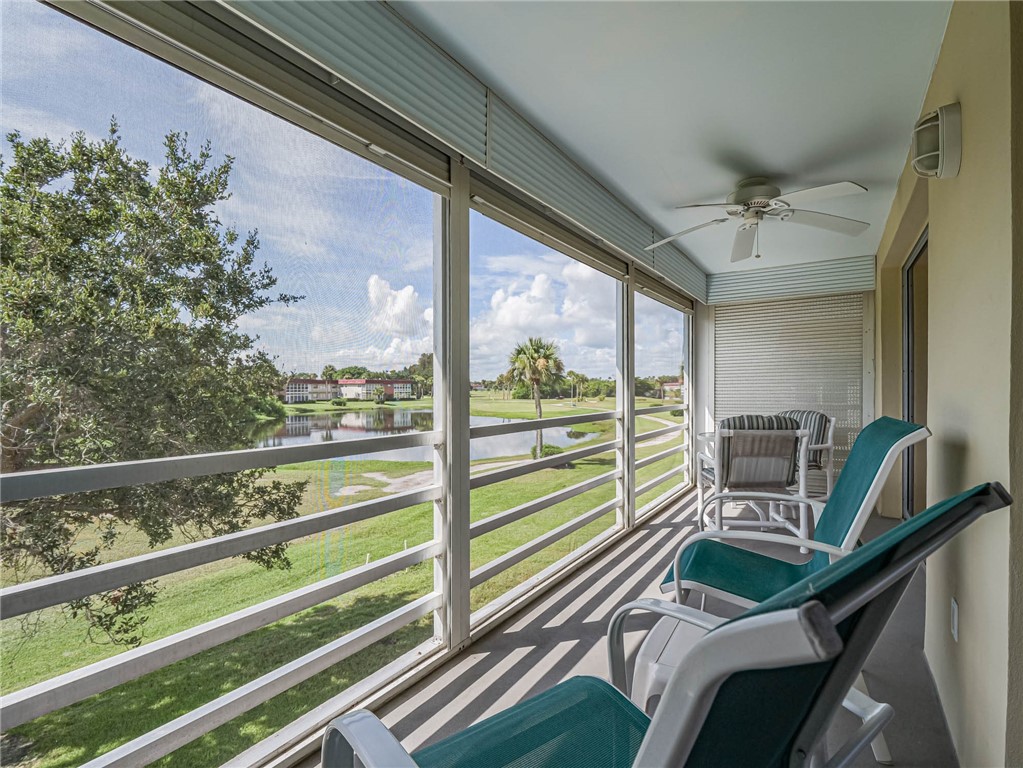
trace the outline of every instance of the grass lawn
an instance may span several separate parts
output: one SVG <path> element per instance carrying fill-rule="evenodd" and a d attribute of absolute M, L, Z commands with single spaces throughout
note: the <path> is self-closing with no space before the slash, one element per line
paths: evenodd
<path fill-rule="evenodd" d="M 248 682 L 431 591 L 432 564 L 424 563 L 295 615 L 13 730 L 7 747 L 26 747 L 30 766 L 53 768 L 80 764 Z M 222 561 L 160 579 L 160 595 L 144 632 L 149 642 L 309 584 L 433 538 L 433 505 L 424 504 L 291 543 L 291 569 L 268 571 L 240 559 Z M 169 766 L 216 766 L 432 636 L 432 622 L 428 617 L 398 632 L 176 751 L 158 764 Z M 121 649 L 87 641 L 84 621 L 66 618 L 57 608 L 35 614 L 36 632 L 26 641 L 18 619 L 0 622 L 0 639 L 4 648 L 0 686 L 4 694 L 116 654 Z M 430 463 L 370 460 L 353 462 L 310 462 L 277 469 L 279 479 L 309 480 L 301 512 L 306 514 L 387 494 L 388 481 L 431 470 Z M 575 462 L 571 468 L 545 470 L 472 491 L 471 516 L 475 521 L 609 470 L 615 465 L 613 452 Z M 613 497 L 614 483 L 610 483 L 475 539 L 470 548 L 474 569 Z M 471 601 L 474 611 L 615 524 L 613 511 L 472 590 Z M 472 412 L 514 418 L 534 417 L 532 403 L 473 395 Z M 557 400 L 545 404 L 544 416 L 613 409 L 613 400 L 576 404 Z M 581 445 L 607 440 L 614 432 L 613 421 L 580 426 L 578 430 L 593 435 Z M 638 483 L 650 479 L 684 460 L 676 454 L 638 472 Z M 146 541 L 128 536 L 110 558 L 117 559 L 148 550 Z M 665 413 L 641 418 L 639 430 L 655 429 L 678 420 Z M 640 445 L 639 457 L 665 450 L 667 442 Z M 648 493 L 639 503 L 645 503 L 682 479 L 678 478 Z M 364 487 L 352 496 L 338 497 L 340 488 Z"/>

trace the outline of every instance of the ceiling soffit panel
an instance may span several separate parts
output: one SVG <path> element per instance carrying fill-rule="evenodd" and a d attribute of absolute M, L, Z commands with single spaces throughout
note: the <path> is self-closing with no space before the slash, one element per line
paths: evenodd
<path fill-rule="evenodd" d="M 708 276 L 708 304 L 712 305 L 755 301 L 782 297 L 819 295 L 871 291 L 875 289 L 875 257 L 871 255 L 861 256 L 795 266 L 712 274 Z"/>
<path fill-rule="evenodd" d="M 414 122 L 463 154 L 482 163 L 486 154 L 487 88 L 463 68 L 446 56 L 384 4 L 375 2 L 285 2 L 281 0 L 231 0 L 230 6 L 331 71 Z"/>
<path fill-rule="evenodd" d="M 284 2 L 280 0 L 229 0 L 226 5 L 293 48 L 440 139 L 443 143 L 476 162 L 600 238 L 611 248 L 650 268 L 699 301 L 706 300 L 706 274 L 678 248 L 662 248 L 655 258 L 642 249 L 653 240 L 653 228 L 591 175 L 480 82 L 383 3 Z"/>
<path fill-rule="evenodd" d="M 769 222 L 760 233 L 761 260 L 730 264 L 734 224 L 701 229 L 677 241 L 682 251 L 707 273 L 755 270 L 858 256 L 876 251 L 951 8 L 951 2 L 559 2 L 394 0 L 393 7 L 494 89 L 517 112 L 560 147 L 663 236 L 717 218 L 713 209 L 676 210 L 676 205 L 722 202 L 742 178 L 764 175 L 784 192 L 850 179 L 868 188 L 867 193 L 822 201 L 809 209 L 869 222 L 870 229 L 855 238 L 793 223 Z"/>

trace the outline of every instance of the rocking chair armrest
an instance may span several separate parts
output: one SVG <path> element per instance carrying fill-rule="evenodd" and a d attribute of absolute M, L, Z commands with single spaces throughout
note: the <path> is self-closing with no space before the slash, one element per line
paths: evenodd
<path fill-rule="evenodd" d="M 366 710 L 356 710 L 330 721 L 324 733 L 321 760 L 323 768 L 354 768 L 356 755 L 364 768 L 418 768 L 417 764 L 387 727 L 374 715 Z"/>
<path fill-rule="evenodd" d="M 627 678 L 624 644 L 624 625 L 626 617 L 634 611 L 643 611 L 658 614 L 709 631 L 728 620 L 691 607 L 655 598 L 641 598 L 622 605 L 616 610 L 609 623 L 607 639 L 610 682 L 624 694 L 629 696 L 629 682 Z"/>
<path fill-rule="evenodd" d="M 705 499 L 699 515 L 703 515 L 710 504 L 717 501 L 773 501 L 792 504 L 806 504 L 812 508 L 815 519 L 818 519 L 825 505 L 821 500 L 792 494 L 765 492 L 726 491 L 714 494 Z"/>
<path fill-rule="evenodd" d="M 695 534 L 686 539 L 678 549 L 673 563 L 675 598 L 678 603 L 682 603 L 682 591 L 680 569 L 680 563 L 685 550 L 700 540 L 712 539 L 717 540 L 740 540 L 782 544 L 824 552 L 836 558 L 843 557 L 851 552 L 835 546 L 821 542 L 789 535 L 757 531 L 729 530 L 725 531 L 703 531 Z"/>

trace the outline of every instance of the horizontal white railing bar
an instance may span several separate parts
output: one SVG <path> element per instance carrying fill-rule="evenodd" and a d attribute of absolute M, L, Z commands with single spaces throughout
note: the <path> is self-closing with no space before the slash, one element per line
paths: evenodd
<path fill-rule="evenodd" d="M 475 587 L 550 545 L 615 509 L 622 503 L 622 498 L 615 498 L 581 515 L 517 548 L 471 572 L 470 577 L 470 587 Z"/>
<path fill-rule="evenodd" d="M 536 420 L 525 420 L 489 425 L 481 425 L 470 427 L 470 438 L 482 438 L 563 426 L 616 419 L 623 414 L 619 411 L 592 412 L 593 413 L 545 418 Z"/>
<path fill-rule="evenodd" d="M 265 626 L 439 555 L 444 551 L 439 543 L 429 542 L 241 610 L 4 696 L 0 701 L 0 718 L 6 730 L 157 670 Z"/>
<path fill-rule="evenodd" d="M 621 471 L 616 469 L 602 474 L 505 511 L 486 517 L 470 524 L 470 538 L 476 538 L 513 522 L 605 484 L 621 477 Z"/>
<path fill-rule="evenodd" d="M 635 492 L 637 497 L 666 482 L 675 475 L 684 474 L 687 468 L 684 464 L 669 470 L 642 484 L 637 487 Z"/>
<path fill-rule="evenodd" d="M 529 459 L 511 466 L 470 477 L 470 490 L 535 472 L 540 470 L 565 464 L 575 460 L 582 459 L 622 447 L 622 440 L 614 440 L 578 449 L 537 460 Z"/>
<path fill-rule="evenodd" d="M 637 409 L 633 412 L 637 415 L 651 414 L 676 410 L 688 411 L 688 406 L 680 403 L 672 405 L 664 405 L 640 408 Z"/>
<path fill-rule="evenodd" d="M 682 424 L 677 424 L 653 430 L 640 434 L 636 435 L 635 440 L 636 443 L 644 442 L 660 436 L 670 434 L 674 432 L 680 432 L 686 429 L 688 425 Z"/>
<path fill-rule="evenodd" d="M 686 452 L 686 447 L 684 444 L 671 447 L 666 450 L 653 454 L 642 459 L 638 459 L 635 465 L 637 470 L 645 467 L 676 454 Z"/>
<path fill-rule="evenodd" d="M 410 679 L 421 679 L 426 675 L 416 676 L 417 671 L 443 662 L 446 650 L 440 638 L 433 637 L 347 688 L 259 742 L 229 760 L 220 768 L 235 768 L 239 766 L 259 766 L 263 768 L 282 768 L 295 765 L 305 756 L 318 751 L 322 741 L 322 729 L 337 716 L 352 709 L 376 709 L 374 702 L 392 686 L 398 686 Z"/>
<path fill-rule="evenodd" d="M 273 467 L 280 465 L 345 457 L 440 443 L 444 435 L 439 430 L 417 433 L 314 443 L 291 446 L 260 448 L 102 464 L 36 470 L 4 474 L 0 483 L 0 503 L 82 492 L 149 484 L 173 480 Z"/>
<path fill-rule="evenodd" d="M 358 503 L 226 535 L 183 545 L 81 570 L 40 579 L 0 590 L 0 614 L 5 619 L 194 567 L 346 525 L 440 498 L 442 490 L 440 486 L 430 486 L 425 488 Z"/>
<path fill-rule="evenodd" d="M 87 763 L 86 768 L 121 766 L 133 768 L 150 763 L 338 663 L 399 629 L 439 608 L 443 603 L 441 594 L 431 593 L 301 657 L 270 672 Z"/>
<path fill-rule="evenodd" d="M 571 577 L 572 573 L 565 572 L 568 567 L 582 561 L 588 561 L 600 556 L 602 550 L 608 546 L 609 541 L 613 542 L 631 534 L 633 530 L 628 530 L 616 525 L 600 533 L 581 547 L 572 551 L 534 575 L 499 596 L 471 614 L 470 620 L 474 640 L 486 633 L 493 626 L 493 622 L 502 623 L 509 615 L 506 611 L 521 607 L 522 599 L 531 592 L 545 592 L 551 583 L 557 583 Z"/>
<path fill-rule="evenodd" d="M 636 519 L 643 522 L 663 510 L 662 508 L 672 500 L 681 496 L 691 491 L 693 487 L 692 483 L 684 483 L 673 487 L 643 506 L 637 510 Z"/>

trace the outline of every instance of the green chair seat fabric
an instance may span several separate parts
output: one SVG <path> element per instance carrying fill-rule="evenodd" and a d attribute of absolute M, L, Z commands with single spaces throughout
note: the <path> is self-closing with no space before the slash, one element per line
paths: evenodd
<path fill-rule="evenodd" d="M 900 441 L 922 428 L 917 424 L 888 417 L 881 417 L 865 427 L 860 432 L 838 478 L 814 532 L 814 540 L 835 546 L 841 546 L 854 521 L 859 510 L 878 474 L 890 449 Z M 827 565 L 829 558 L 825 553 L 817 553 L 814 558 L 820 561 L 820 567 Z"/>
<path fill-rule="evenodd" d="M 611 685 L 597 678 L 581 676 L 572 678 L 530 699 L 476 724 L 457 734 L 413 753 L 412 757 L 421 768 L 624 768 L 632 766 L 650 722 L 649 718 Z"/>
<path fill-rule="evenodd" d="M 765 600 L 804 578 L 817 569 L 812 561 L 801 564 L 787 562 L 746 549 L 706 538 L 696 542 L 684 551 L 681 563 L 682 578 L 689 580 L 758 602 Z M 674 570 L 672 566 L 662 583 L 670 587 L 674 582 Z"/>
<path fill-rule="evenodd" d="M 939 530 L 955 524 L 959 520 L 964 509 L 963 505 L 973 499 L 982 501 L 985 496 L 994 493 L 1004 494 L 1004 490 L 993 490 L 992 484 L 982 484 L 936 504 L 917 515 L 903 522 L 834 563 L 813 577 L 794 584 L 746 611 L 742 616 L 747 617 L 802 605 L 808 599 L 818 599 L 828 606 L 833 600 L 835 594 L 843 594 L 851 589 L 850 583 L 863 583 L 888 563 L 903 544 L 922 532 L 928 536 L 935 536 Z M 957 514 L 948 514 L 953 509 Z"/>

